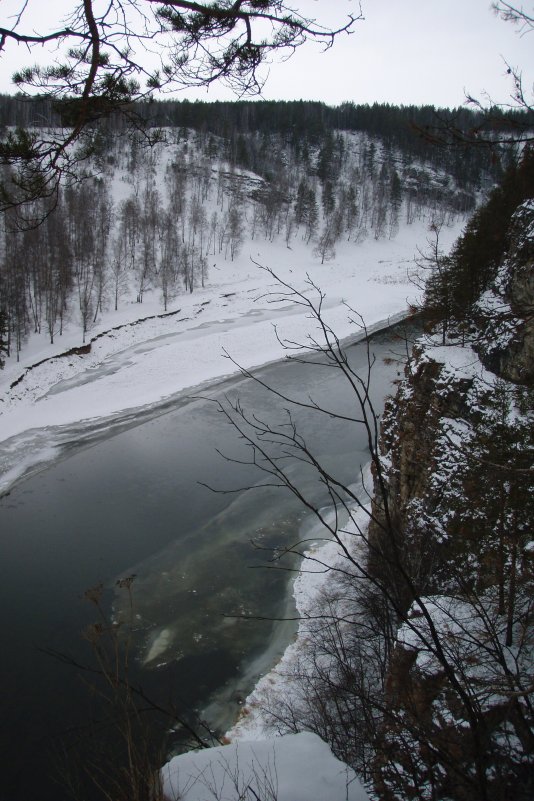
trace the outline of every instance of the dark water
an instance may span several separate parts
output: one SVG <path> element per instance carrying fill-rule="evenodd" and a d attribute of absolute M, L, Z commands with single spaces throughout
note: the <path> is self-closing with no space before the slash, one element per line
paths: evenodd
<path fill-rule="evenodd" d="M 265 483 L 265 476 L 248 465 L 222 458 L 216 451 L 245 462 L 250 453 L 212 401 L 181 398 L 173 408 L 90 447 L 80 444 L 43 472 L 19 484 L 0 503 L 0 609 L 3 644 L 0 666 L 2 694 L 2 773 L 0 799 L 24 801 L 36 795 L 41 801 L 68 799 L 65 764 L 76 764 L 75 748 L 97 730 L 103 743 L 107 736 L 101 702 L 90 689 L 93 677 L 82 668 L 95 666 L 93 651 L 81 632 L 99 616 L 97 610 L 84 596 L 85 590 L 102 583 L 104 612 L 128 623 L 130 677 L 161 704 L 173 704 L 184 715 L 209 708 L 211 726 L 226 726 L 264 665 L 259 657 L 271 647 L 271 660 L 290 635 L 286 626 L 243 617 L 281 618 L 289 612 L 287 571 L 272 570 L 273 549 L 287 547 L 306 534 L 307 519 L 300 505 L 289 492 L 266 486 L 239 493 L 214 493 L 198 482 L 227 490 Z M 317 457 L 347 483 L 358 481 L 359 466 L 368 460 L 362 427 L 295 406 L 290 413 Z M 354 398 L 330 367 L 281 363 L 258 371 L 258 377 L 292 397 L 314 400 L 333 411 L 357 414 Z M 238 398 L 261 420 L 283 420 L 289 404 L 275 399 L 250 380 L 235 379 L 209 392 L 210 398 Z M 378 412 L 400 368 L 390 355 L 403 349 L 390 332 L 372 339 L 376 363 L 372 373 L 372 397 Z M 311 472 L 288 460 L 288 469 L 303 491 L 319 505 L 328 502 L 323 489 Z M 351 346 L 350 360 L 366 371 L 365 345 Z M 117 579 L 134 574 L 131 610 L 129 593 L 116 587 Z M 169 729 L 169 721 L 157 720 L 154 730 Z"/>

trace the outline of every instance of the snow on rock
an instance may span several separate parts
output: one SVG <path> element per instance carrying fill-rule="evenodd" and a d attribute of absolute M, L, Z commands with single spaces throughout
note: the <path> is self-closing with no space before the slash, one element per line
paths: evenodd
<path fill-rule="evenodd" d="M 534 325 L 531 312 L 534 294 L 534 201 L 531 199 L 519 205 L 513 216 L 509 231 L 509 249 L 499 268 L 491 286 L 480 298 L 474 308 L 474 315 L 479 333 L 476 349 L 484 363 L 500 375 L 513 381 L 526 382 L 531 379 L 534 360 Z"/>
<path fill-rule="evenodd" d="M 429 625 L 427 618 L 422 614 L 422 608 L 425 609 L 440 637 L 440 642 L 448 643 L 461 637 L 464 647 L 469 643 L 471 650 L 476 651 L 480 646 L 479 642 L 474 635 L 470 641 L 467 633 L 475 627 L 474 620 L 474 611 L 472 606 L 455 597 L 443 596 L 435 596 L 427 598 L 422 598 L 419 603 L 414 603 L 409 611 L 407 622 L 402 625 L 397 633 L 397 644 L 406 649 L 410 648 L 417 652 L 416 664 L 419 669 L 429 673 L 442 671 L 442 665 L 436 657 Z"/>
<path fill-rule="evenodd" d="M 265 741 L 244 742 L 187 753 L 173 758 L 162 770 L 165 801 L 253 801 L 257 799 L 264 801 L 368 801 L 368 796 L 352 769 L 334 757 L 329 747 L 316 734 L 300 733 Z"/>

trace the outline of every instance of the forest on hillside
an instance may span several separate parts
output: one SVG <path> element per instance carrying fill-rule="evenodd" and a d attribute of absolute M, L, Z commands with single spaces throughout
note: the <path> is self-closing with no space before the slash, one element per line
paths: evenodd
<path fill-rule="evenodd" d="M 305 143 L 317 144 L 331 130 L 361 132 L 380 139 L 390 147 L 399 147 L 407 156 L 445 168 L 458 181 L 477 182 L 485 170 L 497 177 L 511 156 L 508 148 L 498 148 L 498 139 L 508 132 L 532 125 L 531 115 L 522 110 L 504 112 L 496 107 L 490 114 L 468 108 L 440 109 L 433 106 L 400 106 L 376 103 L 371 105 L 348 103 L 333 107 L 317 101 L 251 101 L 217 102 L 162 100 L 152 100 L 144 103 L 135 103 L 99 122 L 92 132 L 128 130 L 132 125 L 146 129 L 177 127 L 212 133 L 229 141 L 235 159 L 238 137 L 261 133 L 265 135 L 280 134 L 286 141 L 296 147 Z M 55 128 L 69 123 L 69 101 L 54 101 L 49 98 L 24 98 L 20 96 L 0 95 L 0 131 L 10 128 Z M 490 152 L 488 148 L 456 149 L 436 145 L 435 133 L 441 130 L 445 146 L 447 139 L 460 132 L 466 136 L 484 132 L 493 137 L 497 146 Z"/>
<path fill-rule="evenodd" d="M 484 149 L 468 151 L 431 147 L 421 132 L 437 117 L 433 108 L 346 105 L 336 109 L 317 103 L 181 103 L 168 101 L 134 106 L 130 117 L 114 116 L 95 125 L 78 146 L 59 190 L 51 197 L 36 200 L 3 213 L 0 235 L 0 315 L 4 352 L 19 354 L 29 333 L 42 333 L 52 342 L 62 334 L 66 319 L 80 325 L 83 341 L 105 306 L 117 309 L 123 297 L 133 295 L 140 304 L 147 291 L 160 293 L 162 311 L 177 294 L 204 286 L 209 277 L 210 257 L 217 254 L 232 262 L 246 242 L 281 240 L 291 249 L 293 241 L 302 242 L 321 263 L 334 257 L 336 241 L 360 242 L 367 237 L 394 237 L 400 225 L 424 219 L 448 222 L 473 210 L 482 194 L 499 178 L 505 166 L 502 159 Z M 32 126 L 60 125 L 62 108 L 47 100 L 25 101 L 4 96 L 0 100 L 0 124 L 15 136 L 31 137 Z M 450 123 L 475 124 L 476 114 L 447 112 Z"/>

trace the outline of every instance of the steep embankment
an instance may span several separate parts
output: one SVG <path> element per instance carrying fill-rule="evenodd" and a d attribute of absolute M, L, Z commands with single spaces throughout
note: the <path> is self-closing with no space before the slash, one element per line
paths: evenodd
<path fill-rule="evenodd" d="M 391 595 L 403 619 L 389 668 L 379 760 L 375 763 L 375 783 L 381 798 L 522 799 L 532 798 L 534 753 L 533 672 L 534 622 L 533 590 L 534 440 L 534 202 L 528 198 L 509 218 L 505 253 L 492 268 L 493 275 L 463 318 L 451 317 L 438 333 L 417 344 L 405 378 L 384 416 L 382 444 L 386 492 L 378 492 L 374 507 L 380 522 L 371 527 L 371 553 L 375 556 L 375 570 L 387 574 Z M 449 299 L 456 273 L 449 263 L 447 280 L 440 279 Z"/>
<path fill-rule="evenodd" d="M 532 385 L 534 379 L 534 199 L 524 201 L 513 216 L 510 228 L 510 246 L 508 254 L 498 270 L 496 278 L 492 285 L 481 297 L 475 308 L 475 318 L 480 335 L 476 344 L 476 349 L 483 363 L 500 376 L 513 382 Z"/>

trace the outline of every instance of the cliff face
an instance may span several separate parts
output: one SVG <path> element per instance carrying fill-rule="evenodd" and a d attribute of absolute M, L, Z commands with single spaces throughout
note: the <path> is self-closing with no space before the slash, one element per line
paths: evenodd
<path fill-rule="evenodd" d="M 384 415 L 381 448 L 388 497 L 376 496 L 375 512 L 383 524 L 371 526 L 370 541 L 390 561 L 386 571 L 402 590 L 394 596 L 401 599 L 399 627 L 387 683 L 389 713 L 382 734 L 382 756 L 376 767 L 376 785 L 382 798 L 520 799 L 532 798 L 534 767 L 534 624 L 532 551 L 534 508 L 534 201 L 519 206 L 510 225 L 509 248 L 490 289 L 483 294 L 473 311 L 472 343 L 439 345 L 429 337 L 418 343 L 396 397 L 389 402 Z M 383 525 L 385 504 L 396 529 L 388 534 Z M 388 536 L 396 541 L 394 550 L 388 545 Z"/>
<path fill-rule="evenodd" d="M 399 522 L 404 539 L 417 529 L 436 544 L 447 544 L 441 559 L 447 561 L 457 535 L 483 540 L 488 531 L 488 524 L 497 513 L 493 501 L 499 484 L 505 482 L 507 494 L 514 481 L 514 472 L 521 471 L 521 484 L 525 489 L 530 480 L 534 386 L 534 199 L 521 205 L 513 216 L 510 231 L 510 247 L 492 286 L 479 300 L 474 311 L 475 331 L 469 344 L 440 344 L 440 338 L 425 337 L 416 344 L 396 396 L 387 403 L 382 423 L 381 450 L 391 516 Z M 421 575 L 420 590 L 435 583 L 434 572 L 439 560 L 434 560 L 425 582 Z M 523 515 L 516 509 L 516 525 Z"/>
<path fill-rule="evenodd" d="M 508 254 L 500 267 L 494 284 L 480 299 L 475 310 L 475 318 L 479 332 L 476 349 L 483 363 L 504 378 L 515 382 L 532 384 L 534 380 L 534 199 L 522 204 L 513 216 L 510 228 L 510 246 Z"/>

